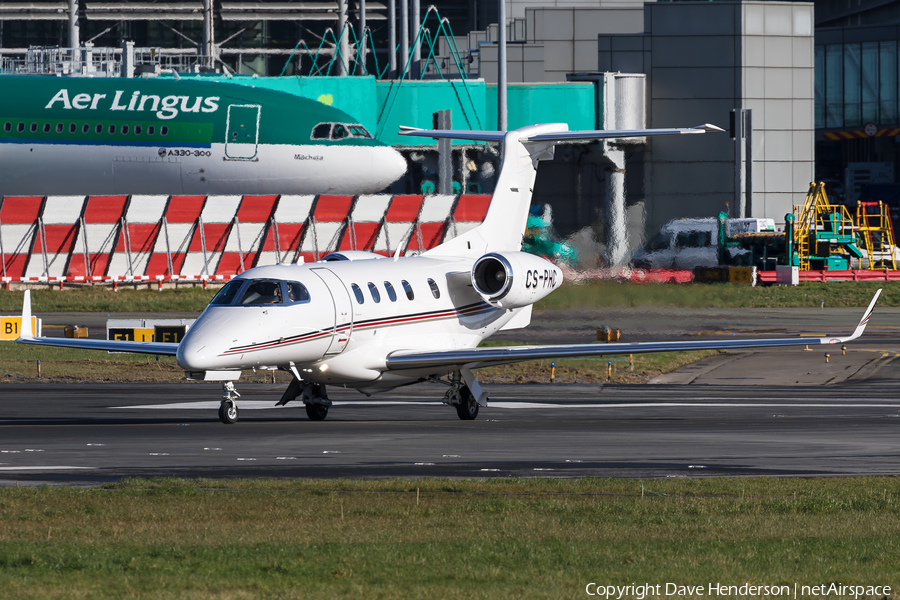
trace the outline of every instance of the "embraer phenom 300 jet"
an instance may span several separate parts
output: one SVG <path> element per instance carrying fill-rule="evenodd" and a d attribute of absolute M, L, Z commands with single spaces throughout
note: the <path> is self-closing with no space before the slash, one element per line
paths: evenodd
<path fill-rule="evenodd" d="M 299 399 L 312 420 L 325 419 L 330 405 L 325 386 L 340 385 L 371 394 L 418 382 L 439 381 L 448 386 L 444 399 L 463 420 L 474 419 L 489 400 L 472 371 L 480 367 L 538 359 L 686 350 L 841 343 L 860 337 L 873 310 L 878 292 L 851 336 L 836 338 L 791 338 L 562 345 L 477 348 L 480 342 L 498 331 L 527 326 L 533 304 L 561 286 L 563 275 L 554 264 L 521 250 L 538 160 L 552 158 L 554 144 L 561 141 L 664 135 L 697 134 L 722 130 L 709 125 L 691 128 L 626 131 L 568 131 L 565 123 L 529 126 L 510 132 L 431 131 L 404 129 L 405 135 L 502 143 L 502 165 L 487 216 L 481 225 L 418 256 L 388 258 L 363 252 L 336 253 L 316 263 L 253 267 L 221 289 L 179 344 L 34 337 L 24 328 L 20 343 L 174 355 L 179 365 L 195 378 L 224 381 L 225 394 L 218 413 L 224 423 L 234 423 L 239 415 L 233 382 L 245 368 L 274 367 L 294 375 L 279 404 Z M 32 320 L 29 291 L 25 292 L 22 323 Z"/>
<path fill-rule="evenodd" d="M 398 151 L 372 138 L 368 131 L 347 113 L 316 101 L 281 92 L 228 83 L 189 78 L 177 79 L 67 78 L 28 75 L 0 77 L 0 195 L 191 194 L 359 194 L 379 192 L 404 174 L 408 165 Z"/>

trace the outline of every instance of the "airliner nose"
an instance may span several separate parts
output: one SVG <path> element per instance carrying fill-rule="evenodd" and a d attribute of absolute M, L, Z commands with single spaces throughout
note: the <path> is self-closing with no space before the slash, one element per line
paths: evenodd
<path fill-rule="evenodd" d="M 398 151 L 391 147 L 385 147 L 379 149 L 377 156 L 373 162 L 375 167 L 374 171 L 383 183 L 381 187 L 386 187 L 393 183 L 405 174 L 407 170 L 407 165 L 406 158 Z"/>
<path fill-rule="evenodd" d="M 211 370 L 222 367 L 218 362 L 221 362 L 220 353 L 223 348 L 225 340 L 220 333 L 220 329 L 228 320 L 223 315 L 202 315 L 187 332 L 179 345 L 176 355 L 176 359 L 179 366 L 188 371 L 198 371 Z"/>

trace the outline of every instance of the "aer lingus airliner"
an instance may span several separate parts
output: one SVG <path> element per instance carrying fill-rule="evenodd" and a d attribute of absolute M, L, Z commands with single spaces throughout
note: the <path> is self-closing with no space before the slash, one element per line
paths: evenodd
<path fill-rule="evenodd" d="M 480 342 L 500 330 L 527 326 L 533 304 L 559 287 L 563 278 L 558 266 L 521 250 L 538 160 L 552 157 L 554 144 L 561 141 L 664 135 L 701 134 L 721 129 L 708 125 L 691 128 L 624 131 L 567 131 L 566 124 L 544 124 L 506 132 L 432 131 L 405 129 L 404 135 L 440 138 L 458 138 L 502 143 L 502 164 L 492 200 L 483 224 L 418 256 L 388 258 L 364 252 L 335 253 L 316 263 L 265 266 L 249 269 L 223 287 L 178 344 L 35 337 L 24 328 L 19 343 L 171 355 L 194 378 L 223 381 L 225 392 L 218 414 L 223 423 L 234 423 L 239 417 L 234 383 L 243 368 L 275 367 L 294 375 L 279 404 L 300 399 L 312 421 L 324 419 L 330 406 L 325 386 L 340 385 L 371 394 L 418 382 L 439 381 L 449 386 L 444 399 L 463 420 L 474 419 L 489 400 L 472 371 L 480 367 L 538 359 L 670 351 L 845 343 L 861 335 L 873 311 L 877 292 L 852 335 L 846 337 L 745 339 L 477 348 Z M 24 292 L 23 324 L 32 321 L 29 291 Z"/>
<path fill-rule="evenodd" d="M 406 162 L 400 153 L 376 140 L 349 114 L 320 102 L 277 91 L 199 79 L 131 79 L 0 75 L 0 195 L 209 194 L 362 194 L 380 191 L 406 173 Z"/>

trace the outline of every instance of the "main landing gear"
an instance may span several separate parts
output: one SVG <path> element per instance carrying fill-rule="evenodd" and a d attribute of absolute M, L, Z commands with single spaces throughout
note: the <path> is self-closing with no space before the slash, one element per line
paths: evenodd
<path fill-rule="evenodd" d="M 225 381 L 223 384 L 224 395 L 218 411 L 220 421 L 225 424 L 234 424 L 239 419 L 239 410 L 235 401 L 240 395 L 236 390 L 232 381 Z"/>
<path fill-rule="evenodd" d="M 480 406 L 476 398 L 468 386 L 463 381 L 459 372 L 451 374 L 450 388 L 446 391 L 443 403 L 455 406 L 459 419 L 464 420 L 475 420 L 478 415 Z"/>
<path fill-rule="evenodd" d="M 280 401 L 276 404 L 277 406 L 284 405 L 298 397 L 305 405 L 306 412 L 309 419 L 313 421 L 321 421 L 325 419 L 332 402 L 328 399 L 325 385 L 304 381 L 294 378 L 286 390 Z"/>

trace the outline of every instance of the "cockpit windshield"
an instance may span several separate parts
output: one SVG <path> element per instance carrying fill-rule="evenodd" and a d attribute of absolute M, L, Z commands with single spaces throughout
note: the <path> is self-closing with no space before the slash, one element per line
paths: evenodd
<path fill-rule="evenodd" d="M 278 281 L 258 280 L 250 283 L 244 291 L 239 302 L 240 305 L 275 304 L 282 304 L 282 295 L 280 283 Z"/>
<path fill-rule="evenodd" d="M 224 286 L 211 301 L 210 305 L 230 305 L 243 306 L 276 305 L 306 303 L 310 302 L 310 295 L 308 289 L 301 283 L 294 281 L 286 281 L 270 279 L 247 280 L 243 279 L 235 279 Z"/>
<path fill-rule="evenodd" d="M 243 283 L 241 280 L 233 280 L 223 286 L 210 303 L 212 305 L 230 305 L 234 300 Z"/>
<path fill-rule="evenodd" d="M 368 139 L 372 139 L 372 135 L 367 131 L 365 127 L 359 124 L 327 123 L 319 123 L 313 129 L 311 135 L 311 139 L 325 139 L 338 140 L 350 138 Z"/>

